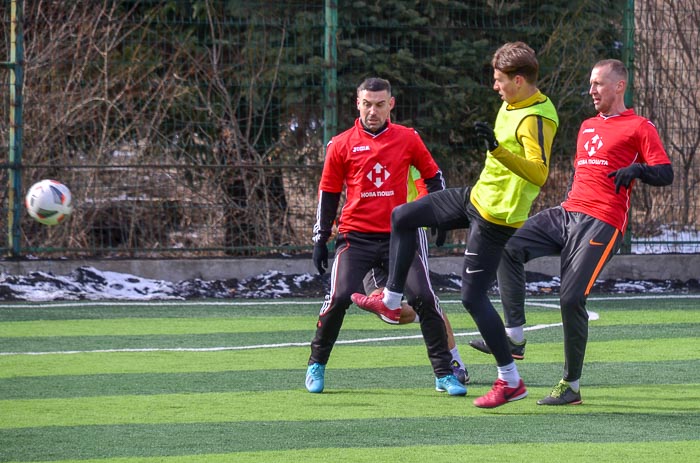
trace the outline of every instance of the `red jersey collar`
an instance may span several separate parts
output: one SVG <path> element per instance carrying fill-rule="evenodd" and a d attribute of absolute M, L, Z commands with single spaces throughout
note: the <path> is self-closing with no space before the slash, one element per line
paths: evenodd
<path fill-rule="evenodd" d="M 634 109 L 630 108 L 620 113 L 612 115 L 605 115 L 601 113 L 598 113 L 598 116 L 603 119 L 607 119 L 620 116 L 626 116 L 635 115 Z"/>

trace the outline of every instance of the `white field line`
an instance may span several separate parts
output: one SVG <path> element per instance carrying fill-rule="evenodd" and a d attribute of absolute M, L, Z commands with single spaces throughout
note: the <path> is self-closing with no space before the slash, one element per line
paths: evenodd
<path fill-rule="evenodd" d="M 29 355 L 63 355 L 97 353 L 137 353 L 160 352 L 209 352 L 232 351 L 296 347 L 308 347 L 310 342 L 292 342 L 288 343 L 266 344 L 239 346 L 230 346 L 199 348 L 134 348 L 85 350 L 33 352 L 0 352 L 0 356 Z M 339 340 L 335 344 L 347 344 L 376 343 L 405 340 L 414 339 L 422 339 L 422 335 L 406 335 L 404 336 L 390 336 L 371 338 L 365 338 L 350 340 Z M 523 329 L 526 331 L 532 331 L 561 326 L 561 323 L 545 324 L 536 325 Z M 481 334 L 477 331 L 472 332 L 454 333 L 454 337 L 461 336 L 477 336 Z"/>
<path fill-rule="evenodd" d="M 296 342 L 294 343 L 262 344 L 257 345 L 237 346 L 229 346 L 202 348 L 136 348 L 85 350 L 33 352 L 0 352 L 0 356 L 33 355 L 33 356 L 46 355 L 63 355 L 97 353 L 137 353 L 160 352 L 211 352 L 232 351 L 297 347 L 308 347 L 310 342 Z M 403 336 L 390 336 L 371 338 L 365 338 L 350 340 L 339 340 L 335 344 L 347 344 L 376 343 L 405 340 L 414 339 L 421 339 L 423 335 L 405 335 Z M 552 324 L 540 324 L 524 328 L 524 331 L 534 331 L 561 326 L 563 323 L 554 323 Z M 472 332 L 454 333 L 454 337 L 475 336 L 480 336 L 479 331 L 470 331 Z M 596 320 L 600 317 L 596 312 L 588 311 L 590 320 Z"/>
<path fill-rule="evenodd" d="M 204 348 L 154 348 L 126 349 L 107 349 L 76 351 L 24 352 L 0 352 L 0 356 L 27 355 L 63 355 L 93 353 L 122 353 L 171 352 L 211 352 L 294 347 L 307 347 L 309 342 L 266 344 L 240 346 L 228 346 Z M 111 302 L 86 302 L 27 304 L 30 308 L 56 308 L 82 306 L 146 305 L 153 306 L 171 306 L 194 305 L 207 306 L 288 305 L 303 305 L 316 304 L 316 302 L 296 301 L 267 301 L 249 302 L 231 301 L 221 302 L 217 301 L 195 302 L 189 301 L 167 302 L 130 302 L 113 301 Z M 698 299 L 700 295 L 646 295 L 642 296 L 606 297 L 590 297 L 588 301 L 605 301 L 621 299 Z M 350 340 L 340 340 L 335 344 L 353 344 L 373 342 L 385 342 L 412 339 L 421 339 L 422 335 L 408 335 L 406 336 L 396 336 Z M 545 302 L 557 302 L 559 298 L 544 298 L 534 302 L 525 301 L 527 305 L 558 309 L 558 304 Z M 543 324 L 526 327 L 524 331 L 533 331 L 562 326 L 561 322 L 551 324 Z M 480 332 L 473 331 L 453 334 L 457 337 L 470 336 L 478 336 Z M 460 304 L 461 300 L 440 300 L 441 304 Z M 589 320 L 599 320 L 599 314 L 595 312 L 589 311 Z M 18 304 L 2 304 L 0 308 L 15 308 L 22 305 Z M 500 302 L 493 299 L 493 303 Z"/>

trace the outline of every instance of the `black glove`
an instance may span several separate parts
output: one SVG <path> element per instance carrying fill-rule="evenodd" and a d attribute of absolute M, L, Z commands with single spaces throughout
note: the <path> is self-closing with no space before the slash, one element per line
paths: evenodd
<path fill-rule="evenodd" d="M 316 268 L 318 271 L 319 275 L 323 275 L 328 267 L 328 252 L 327 243 L 318 241 L 314 245 L 312 259 Z"/>
<path fill-rule="evenodd" d="M 476 122 L 474 125 L 476 132 L 477 137 L 483 141 L 485 145 L 487 150 L 494 151 L 499 145 L 498 141 L 495 137 L 495 133 L 488 123 L 484 122 Z"/>
<path fill-rule="evenodd" d="M 446 240 L 447 231 L 445 229 L 438 227 L 432 227 L 431 230 L 431 236 L 435 236 L 435 245 L 438 247 L 442 247 L 444 244 Z"/>
<path fill-rule="evenodd" d="M 616 194 L 619 194 L 620 188 L 624 186 L 628 190 L 632 181 L 637 178 L 642 174 L 643 168 L 640 164 L 634 163 L 629 166 L 619 169 L 608 174 L 608 178 L 613 178 L 614 176 L 615 190 Z"/>

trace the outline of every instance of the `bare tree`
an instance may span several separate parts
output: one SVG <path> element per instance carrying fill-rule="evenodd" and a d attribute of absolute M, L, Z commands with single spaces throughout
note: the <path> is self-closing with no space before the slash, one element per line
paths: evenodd
<path fill-rule="evenodd" d="M 80 220 L 72 220 L 55 230 L 37 227 L 29 221 L 23 229 L 29 246 L 50 242 L 52 246 L 85 249 L 89 254 L 95 246 L 140 245 L 138 228 L 142 225 L 144 212 L 120 207 L 114 199 L 147 195 L 150 188 L 135 175 L 125 175 L 125 157 L 131 162 L 160 136 L 162 123 L 178 94 L 177 81 L 172 78 L 178 58 L 177 54 L 165 60 L 152 45 L 152 36 L 146 24 L 153 19 L 148 15 L 134 14 L 141 6 L 138 0 L 125 9 L 116 1 L 105 0 L 100 3 L 82 1 L 67 3 L 41 0 L 29 3 L 25 15 L 25 74 L 23 179 L 25 184 L 44 177 L 57 177 L 72 188 Z M 158 185 L 151 181 L 150 189 Z"/>

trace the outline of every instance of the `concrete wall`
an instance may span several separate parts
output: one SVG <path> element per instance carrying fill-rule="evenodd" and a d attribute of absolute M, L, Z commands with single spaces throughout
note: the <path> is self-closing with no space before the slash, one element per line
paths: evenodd
<path fill-rule="evenodd" d="M 35 271 L 44 271 L 59 275 L 65 275 L 82 266 L 94 267 L 99 270 L 130 274 L 146 278 L 170 281 L 178 281 L 190 279 L 212 280 L 243 279 L 274 270 L 289 274 L 316 273 L 310 258 L 280 259 L 188 259 L 154 260 L 28 260 L 19 261 L 0 260 L 0 273 L 15 275 L 22 275 Z M 676 255 L 629 255 L 615 256 L 605 269 L 601 277 L 605 279 L 629 279 L 644 280 L 651 279 L 687 281 L 691 279 L 700 279 L 700 254 L 678 254 Z M 434 257 L 430 259 L 430 270 L 440 274 L 461 273 L 462 257 Z M 559 275 L 559 257 L 539 258 L 527 264 L 527 270 L 549 275 Z"/>

